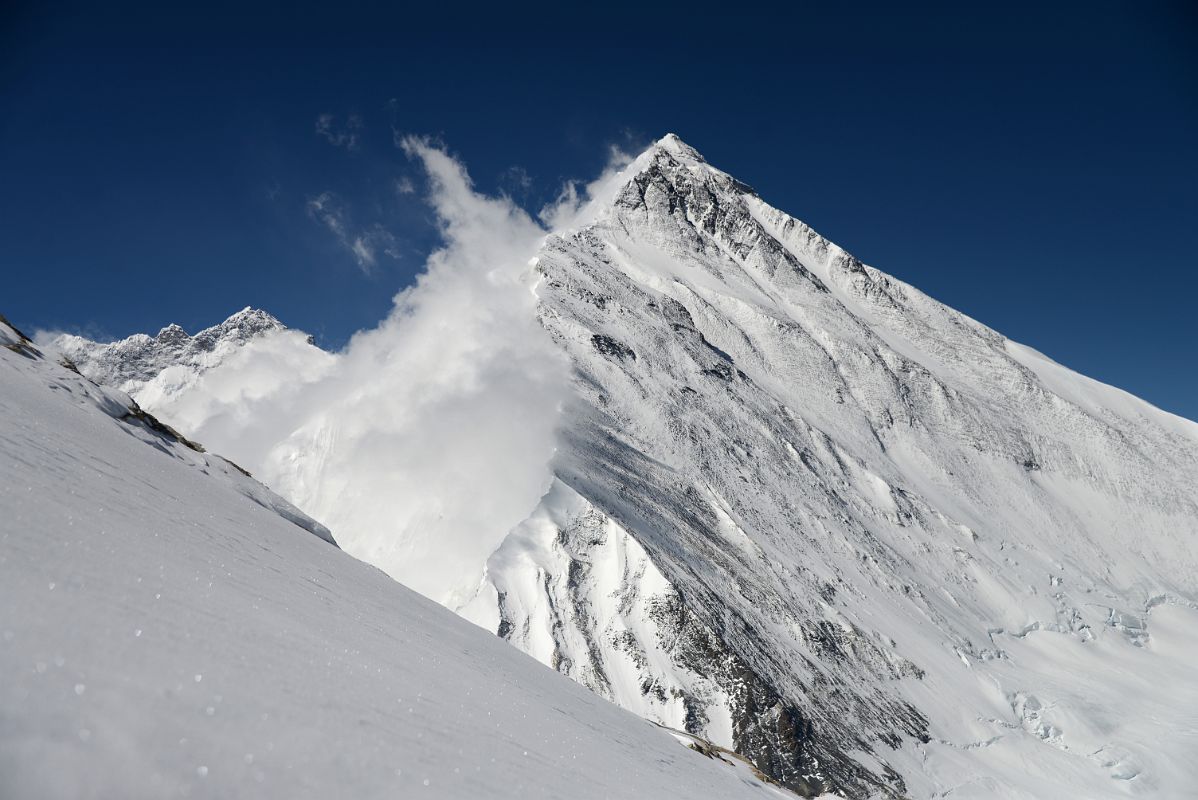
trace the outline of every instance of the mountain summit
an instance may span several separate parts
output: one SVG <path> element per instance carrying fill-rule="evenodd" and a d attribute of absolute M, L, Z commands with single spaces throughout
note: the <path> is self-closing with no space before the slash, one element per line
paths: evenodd
<path fill-rule="evenodd" d="M 707 163 L 675 136 L 667 136 L 632 164 L 609 206 L 590 224 L 548 240 L 538 258 L 540 319 L 573 364 L 575 392 L 564 414 L 554 490 L 489 561 L 488 585 L 467 612 L 541 659 L 624 705 L 697 731 L 753 757 L 760 768 L 800 791 L 922 796 L 978 784 L 1007 787 L 1000 794 L 1108 796 L 1125 792 L 1126 778 L 1165 782 L 1178 763 L 1150 743 L 1152 720 L 1178 720 L 1167 695 L 1140 685 L 1126 709 L 1108 695 L 1145 656 L 1152 616 L 1185 617 L 1195 606 L 1198 426 L 1068 370 L 863 263 Z M 1013 767 L 1030 749 L 1034 766 Z"/>
<path fill-rule="evenodd" d="M 803 795 L 834 791 L 853 797 L 1113 797 L 1181 791 L 1196 780 L 1192 714 L 1198 687 L 1187 661 L 1197 652 L 1198 594 L 1198 426 L 1065 368 L 860 261 L 715 167 L 670 134 L 592 192 L 590 202 L 545 240 L 535 258 L 537 319 L 569 366 L 571 381 L 547 493 L 480 566 L 484 578 L 470 594 L 444 592 L 456 610 L 594 691 L 641 715 L 743 753 L 763 772 Z M 379 528 L 329 477 L 330 454 L 356 440 L 339 434 L 362 420 L 334 418 L 295 429 L 264 477 L 275 489 L 332 527 L 341 545 L 405 581 L 411 530 Z"/>
<path fill-rule="evenodd" d="M 192 336 L 176 323 L 163 328 L 153 337 L 141 333 L 110 343 L 97 343 L 76 335 L 64 334 L 55 337 L 52 344 L 71 359 L 87 375 L 94 380 L 135 394 L 168 367 L 188 367 L 197 375 L 220 363 L 227 355 L 257 337 L 287 328 L 266 311 L 246 307 L 219 324 L 207 328 Z"/>

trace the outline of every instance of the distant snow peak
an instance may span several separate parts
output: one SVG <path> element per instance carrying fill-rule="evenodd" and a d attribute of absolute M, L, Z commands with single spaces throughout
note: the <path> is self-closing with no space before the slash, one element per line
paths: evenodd
<path fill-rule="evenodd" d="M 193 337 L 187 337 L 186 333 L 178 325 L 172 324 L 160 331 L 157 338 L 162 339 L 169 330 L 171 338 L 177 338 L 180 334 L 195 341 L 199 347 L 210 349 L 221 341 L 232 339 L 244 341 L 270 331 L 286 328 L 280 321 L 268 312 L 247 306 L 217 325 L 202 330 Z"/>
<path fill-rule="evenodd" d="M 49 343 L 65 354 L 83 374 L 100 383 L 118 388 L 141 400 L 148 400 L 147 387 L 165 371 L 172 370 L 172 385 L 191 385 L 199 376 L 223 362 L 240 348 L 254 340 L 288 330 L 277 318 L 263 310 L 246 307 L 217 324 L 190 335 L 180 325 L 172 323 L 164 327 L 153 337 L 141 333 L 110 343 L 103 343 L 68 334 L 62 334 L 51 339 Z M 307 343 L 315 345 L 308 336 Z"/>

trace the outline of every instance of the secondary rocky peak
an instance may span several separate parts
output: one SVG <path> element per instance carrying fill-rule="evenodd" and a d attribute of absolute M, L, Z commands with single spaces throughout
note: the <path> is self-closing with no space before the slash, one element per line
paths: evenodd
<path fill-rule="evenodd" d="M 241 326 L 281 328 L 285 326 L 275 317 L 267 311 L 248 306 L 228 317 L 219 327 Z"/>
<path fill-rule="evenodd" d="M 154 338 L 157 343 L 172 346 L 179 346 L 191 341 L 205 349 L 209 350 L 222 340 L 233 338 L 244 340 L 271 330 L 281 330 L 287 327 L 267 311 L 247 307 L 231 315 L 221 323 L 203 329 L 193 337 L 183 327 L 176 323 L 172 323 L 162 328 Z M 137 337 L 140 341 L 140 335 L 135 334 L 131 339 Z"/>
<path fill-rule="evenodd" d="M 153 337 L 139 333 L 118 341 L 102 343 L 71 335 L 60 335 L 52 343 L 71 359 L 83 374 L 99 383 L 121 389 L 134 394 L 166 369 L 173 367 L 185 368 L 194 377 L 213 367 L 233 352 L 256 338 L 288 329 L 277 318 L 263 310 L 246 307 L 219 323 L 191 335 L 180 325 L 173 323 L 164 327 Z"/>
<path fill-rule="evenodd" d="M 193 338 L 200 346 L 210 349 L 223 340 L 233 339 L 244 341 L 274 330 L 282 330 L 287 328 L 277 318 L 263 310 L 247 307 L 227 318 L 224 322 L 201 331 Z"/>
<path fill-rule="evenodd" d="M 180 343 L 190 338 L 189 334 L 179 325 L 172 323 L 159 331 L 155 338 L 159 342 L 167 344 Z"/>

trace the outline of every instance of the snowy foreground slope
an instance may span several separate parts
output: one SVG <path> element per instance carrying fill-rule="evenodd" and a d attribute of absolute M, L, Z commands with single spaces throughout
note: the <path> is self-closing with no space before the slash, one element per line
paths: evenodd
<path fill-rule="evenodd" d="M 96 386 L 0 322 L 0 746 L 0 796 L 5 798 L 320 797 L 757 797 L 783 795 L 733 759 L 708 758 L 682 746 L 676 737 L 618 708 L 325 542 L 329 533 L 220 458 L 195 450 L 141 412 L 122 393 Z"/>
<path fill-rule="evenodd" d="M 744 753 L 762 770 L 803 794 L 838 790 L 850 797 L 1057 798 L 1188 797 L 1198 781 L 1198 478 L 1198 426 L 1068 370 L 853 258 L 669 136 L 590 192 L 590 200 L 540 240 L 523 280 L 535 294 L 533 312 L 570 369 L 548 489 L 533 510 L 473 564 L 445 549 L 458 583 L 432 581 L 410 558 L 424 531 L 385 522 L 394 509 L 382 474 L 371 498 L 346 493 L 344 465 L 370 461 L 383 421 L 365 429 L 360 406 L 341 401 L 290 423 L 264 451 L 246 444 L 296 402 L 269 396 L 253 381 L 254 402 L 221 400 L 268 350 L 257 338 L 189 388 L 146 406 L 246 464 L 292 502 L 329 524 L 347 551 L 371 561 L 584 685 L 637 713 Z M 298 376 L 336 397 L 315 375 L 338 375 L 335 356 L 295 351 Z M 371 380 L 391 365 L 376 358 Z"/>

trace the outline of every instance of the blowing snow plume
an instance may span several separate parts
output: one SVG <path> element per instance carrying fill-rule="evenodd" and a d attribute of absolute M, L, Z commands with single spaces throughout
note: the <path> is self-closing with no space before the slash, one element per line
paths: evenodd
<path fill-rule="evenodd" d="M 529 513 L 549 485 L 556 422 L 567 376 L 566 365 L 535 318 L 534 275 L 527 264 L 546 232 L 510 200 L 483 197 L 474 191 L 463 166 L 424 140 L 407 138 L 403 149 L 423 164 L 431 181 L 430 199 L 444 238 L 444 246 L 432 254 L 416 285 L 397 296 L 393 313 L 376 329 L 356 335 L 330 376 L 308 390 L 307 417 L 293 435 L 263 458 L 264 478 L 338 531 L 345 549 L 380 567 L 414 589 L 452 605 L 478 586 L 481 566 L 506 533 Z"/>
<path fill-rule="evenodd" d="M 332 356 L 304 345 L 296 331 L 263 337 L 203 375 L 175 406 L 160 411 L 216 450 L 229 455 L 335 531 L 342 548 L 442 603 L 455 607 L 476 590 L 487 558 L 511 528 L 527 517 L 549 485 L 557 419 L 568 379 L 567 364 L 536 319 L 535 273 L 529 262 L 547 232 L 511 200 L 477 194 L 463 166 L 427 140 L 407 137 L 401 145 L 428 172 L 431 203 L 444 241 L 414 285 L 396 296 L 393 312 L 376 328 L 356 334 L 343 352 Z M 277 355 L 290 380 L 277 380 L 278 369 L 266 369 Z"/>

